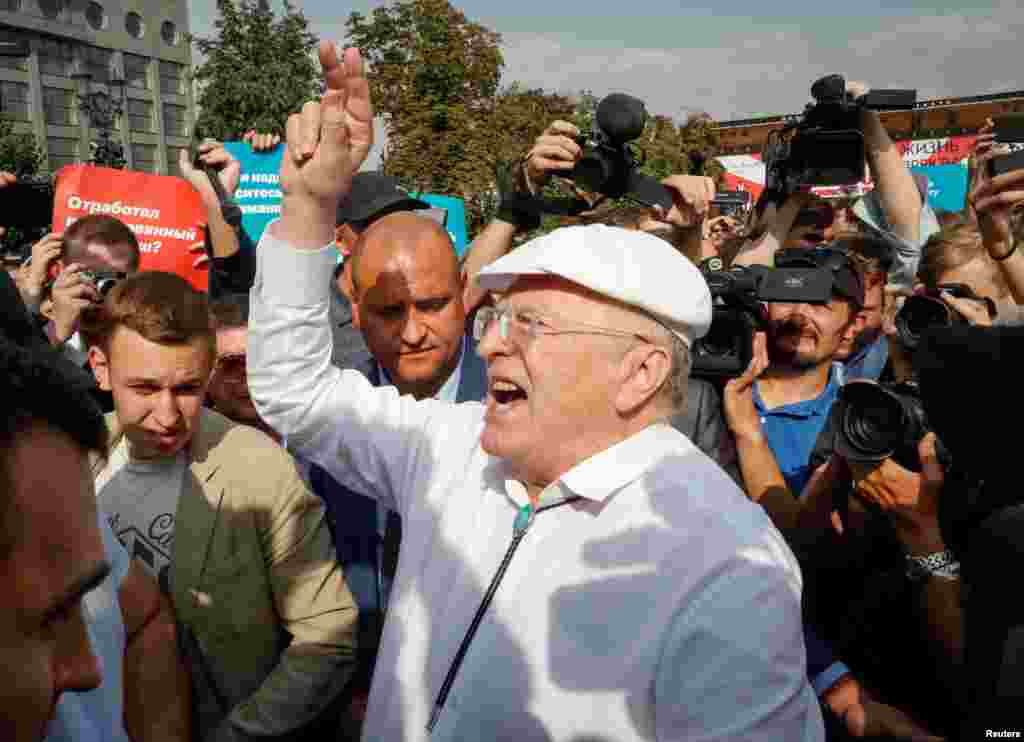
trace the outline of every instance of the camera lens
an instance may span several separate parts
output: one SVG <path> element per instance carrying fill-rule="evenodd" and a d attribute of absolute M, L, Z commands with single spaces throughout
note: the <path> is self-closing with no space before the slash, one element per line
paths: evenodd
<path fill-rule="evenodd" d="M 895 323 L 901 342 L 910 350 L 916 349 L 922 334 L 931 327 L 946 326 L 951 324 L 951 313 L 949 309 L 941 300 L 925 296 L 913 296 L 908 298 L 896 317 Z"/>
<path fill-rule="evenodd" d="M 852 452 L 869 460 L 879 460 L 891 454 L 903 439 L 907 425 L 906 414 L 899 399 L 874 383 L 850 382 L 842 391 L 846 404 L 841 429 L 841 433 Z"/>
<path fill-rule="evenodd" d="M 105 297 L 117 282 L 117 278 L 101 278 L 96 283 L 96 287 L 97 291 L 101 297 Z"/>

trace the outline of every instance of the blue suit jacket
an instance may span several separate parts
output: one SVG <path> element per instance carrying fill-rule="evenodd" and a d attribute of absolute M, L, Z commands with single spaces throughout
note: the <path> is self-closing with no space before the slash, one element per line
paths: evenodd
<path fill-rule="evenodd" d="M 319 466 L 313 465 L 310 469 L 311 490 L 324 500 L 339 562 L 342 566 L 345 579 L 358 605 L 360 630 L 359 643 L 361 658 L 370 665 L 365 671 L 371 670 L 384 617 L 384 597 L 390 590 L 390 580 L 384 573 L 379 557 L 381 542 L 378 531 L 378 504 L 376 500 L 346 488 L 335 481 Z M 486 365 L 477 353 L 475 340 L 468 333 L 464 336 L 465 350 L 462 360 L 461 373 L 456 402 L 481 401 L 487 394 Z M 354 358 L 351 367 L 359 371 L 375 386 L 383 385 L 378 364 L 367 351 Z"/>

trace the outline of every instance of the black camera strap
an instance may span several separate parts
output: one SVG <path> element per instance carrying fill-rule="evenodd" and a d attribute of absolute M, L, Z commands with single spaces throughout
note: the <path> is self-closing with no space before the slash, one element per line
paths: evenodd
<path fill-rule="evenodd" d="M 440 716 L 455 679 L 471 643 L 519 545 L 522 541 L 533 522 L 535 514 L 581 500 L 581 496 L 571 496 L 560 501 L 536 508 L 531 504 L 523 506 L 518 512 L 513 525 L 513 538 L 486 592 L 456 653 L 437 697 L 426 730 L 432 732 Z"/>

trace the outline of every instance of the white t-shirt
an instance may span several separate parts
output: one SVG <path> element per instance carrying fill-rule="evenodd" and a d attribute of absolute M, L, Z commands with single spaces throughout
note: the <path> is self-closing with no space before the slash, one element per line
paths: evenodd
<path fill-rule="evenodd" d="M 114 532 L 131 556 L 139 558 L 153 576 L 159 579 L 171 561 L 176 509 L 184 486 L 188 455 L 183 451 L 171 458 L 148 460 L 130 458 L 126 438 L 112 451 L 105 467 L 97 481 L 98 501 Z"/>

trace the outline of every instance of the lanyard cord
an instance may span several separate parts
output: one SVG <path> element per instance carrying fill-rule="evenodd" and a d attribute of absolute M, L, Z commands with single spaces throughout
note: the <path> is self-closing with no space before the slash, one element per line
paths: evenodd
<path fill-rule="evenodd" d="M 561 501 L 535 509 L 530 505 L 523 506 L 518 512 L 513 525 L 513 538 L 477 610 L 453 660 L 440 690 L 426 728 L 428 732 L 432 732 L 438 720 L 455 679 L 471 643 L 519 545 L 526 534 L 536 514 L 580 500 L 581 496 L 573 496 Z"/>

